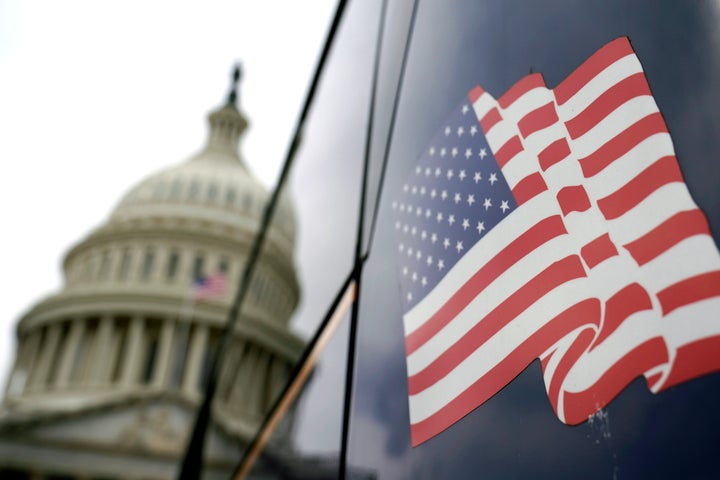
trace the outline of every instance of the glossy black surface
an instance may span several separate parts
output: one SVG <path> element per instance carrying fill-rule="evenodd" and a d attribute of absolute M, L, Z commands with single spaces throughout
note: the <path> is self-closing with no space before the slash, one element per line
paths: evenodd
<path fill-rule="evenodd" d="M 720 93 L 720 7 L 710 2 L 551 2 L 501 1 L 461 2 L 421 1 L 411 45 L 376 232 L 363 279 L 349 458 L 349 465 L 374 471 L 379 478 L 713 478 L 720 476 L 717 454 L 720 446 L 720 419 L 715 408 L 720 397 L 720 374 L 706 376 L 657 395 L 649 393 L 642 378 L 632 383 L 592 422 L 570 427 L 558 421 L 549 404 L 537 361 L 492 399 L 441 434 L 418 447 L 410 448 L 404 342 L 393 246 L 392 217 L 389 211 L 391 193 L 399 187 L 438 126 L 470 89 L 479 83 L 497 98 L 531 70 L 542 73 L 549 88 L 556 85 L 599 48 L 619 36 L 628 36 L 646 73 L 652 92 L 670 130 L 680 166 L 692 196 L 709 219 L 716 243 L 720 243 Z M 388 15 L 388 37 L 384 52 L 381 90 L 384 102 L 375 124 L 388 125 L 388 102 L 394 87 L 411 5 L 394 3 Z M 372 169 L 378 171 L 387 131 L 376 131 Z"/>

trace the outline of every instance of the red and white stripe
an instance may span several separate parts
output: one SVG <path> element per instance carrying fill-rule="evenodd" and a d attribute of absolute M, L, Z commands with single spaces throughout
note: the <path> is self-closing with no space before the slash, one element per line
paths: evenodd
<path fill-rule="evenodd" d="M 550 91 L 538 73 L 522 79 L 497 101 L 478 87 L 469 95 L 486 137 L 520 206 L 478 243 L 429 295 L 404 317 L 406 340 L 412 438 L 414 446 L 440 432 L 499 391 L 536 358 L 541 358 L 549 397 L 561 421 L 578 424 L 603 407 L 633 379 L 644 373 L 653 392 L 720 368 L 719 356 L 702 357 L 720 344 L 720 259 L 703 214 L 693 202 L 679 172 L 670 136 L 650 92 L 641 67 L 627 39 L 621 38 L 603 47 L 556 88 Z"/>
<path fill-rule="evenodd" d="M 202 284 L 195 284 L 193 287 L 193 297 L 195 301 L 221 298 L 225 295 L 227 282 L 225 274 L 220 272 L 208 276 Z"/>

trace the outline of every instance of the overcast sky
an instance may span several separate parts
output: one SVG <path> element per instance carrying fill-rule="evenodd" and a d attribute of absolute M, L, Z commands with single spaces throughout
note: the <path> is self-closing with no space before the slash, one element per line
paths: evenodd
<path fill-rule="evenodd" d="M 281 1 L 245 2 L 142 2 L 40 1 L 12 2 L 0 0 L 0 141 L 3 274 L 0 279 L 0 382 L 4 387 L 15 349 L 14 327 L 20 315 L 41 298 L 61 287 L 61 261 L 68 249 L 106 219 L 122 195 L 139 180 L 160 169 L 183 161 L 205 145 L 207 113 L 221 104 L 227 94 L 233 61 L 242 60 L 244 71 L 239 102 L 251 124 L 240 151 L 265 185 L 273 185 L 336 4 L 334 0 L 305 2 Z"/>

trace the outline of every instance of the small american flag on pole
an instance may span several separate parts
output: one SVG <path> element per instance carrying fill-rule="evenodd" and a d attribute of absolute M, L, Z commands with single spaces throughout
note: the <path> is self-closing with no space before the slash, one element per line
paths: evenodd
<path fill-rule="evenodd" d="M 210 275 L 203 275 L 195 278 L 193 282 L 192 289 L 193 298 L 195 301 L 222 298 L 225 294 L 226 288 L 226 277 L 224 273 L 220 272 Z"/>
<path fill-rule="evenodd" d="M 405 308 L 404 319 L 412 444 L 417 445 L 436 435 L 493 396 L 538 357 L 541 361 L 548 398 L 559 419 L 568 424 L 579 424 L 605 406 L 633 380 L 642 375 L 653 393 L 720 368 L 720 258 L 703 213 L 696 207 L 681 176 L 670 135 L 650 91 L 642 68 L 627 38 L 622 37 L 601 48 L 554 89 L 547 88 L 540 74 L 527 75 L 497 100 L 480 87 L 474 88 L 433 138 L 392 206 L 395 211 L 400 279 Z"/>

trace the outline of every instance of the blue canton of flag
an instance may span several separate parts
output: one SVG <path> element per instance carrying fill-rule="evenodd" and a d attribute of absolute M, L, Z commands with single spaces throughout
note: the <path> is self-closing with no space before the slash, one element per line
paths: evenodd
<path fill-rule="evenodd" d="M 402 293 L 404 297 L 404 312 L 408 311 L 432 290 L 464 255 L 486 234 L 517 207 L 516 201 L 484 135 L 470 101 L 468 97 L 464 102 L 453 111 L 416 164 L 415 168 L 392 205 L 396 217 L 395 225 Z"/>

